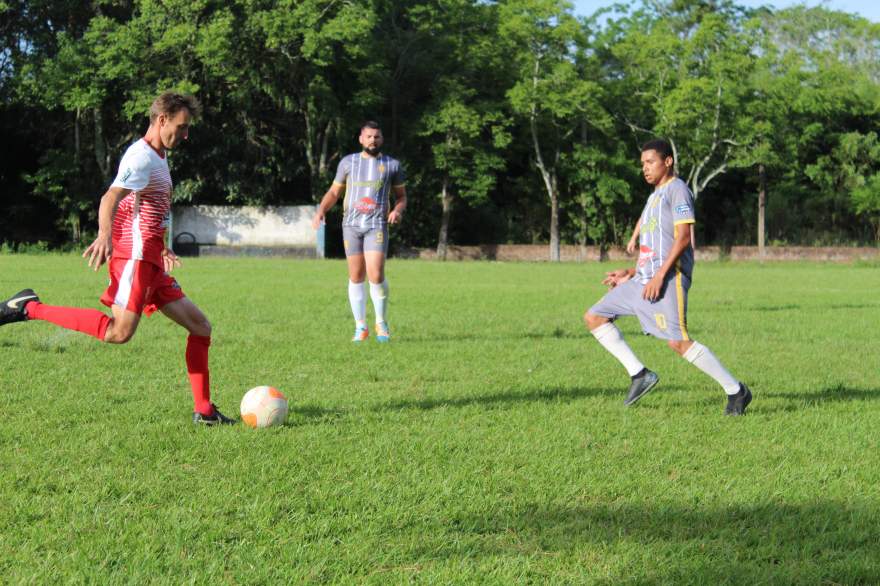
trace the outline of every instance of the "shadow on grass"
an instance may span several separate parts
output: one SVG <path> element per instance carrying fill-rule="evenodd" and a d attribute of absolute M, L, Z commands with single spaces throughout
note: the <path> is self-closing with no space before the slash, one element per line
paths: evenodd
<path fill-rule="evenodd" d="M 406 342 L 421 343 L 448 342 L 477 341 L 510 341 L 520 339 L 542 340 L 553 339 L 576 339 L 593 340 L 586 329 L 570 330 L 557 327 L 550 331 L 527 332 L 509 335 L 487 335 L 476 333 L 454 334 L 431 334 L 406 336 Z"/>
<path fill-rule="evenodd" d="M 600 554 L 614 560 L 629 557 L 615 578 L 598 568 L 603 584 L 667 583 L 736 584 L 818 583 L 875 584 L 880 580 L 880 509 L 877 504 L 859 500 L 843 502 L 825 501 L 800 505 L 767 502 L 753 505 L 611 504 L 568 506 L 540 504 L 501 508 L 487 513 L 459 514 L 452 519 L 449 533 L 458 534 L 462 539 L 449 539 L 449 558 L 460 556 L 451 542 L 486 556 L 563 554 L 565 558 L 576 556 L 586 560 Z"/>
<path fill-rule="evenodd" d="M 591 396 L 610 396 L 624 398 L 626 389 L 618 388 L 611 389 L 599 388 L 575 387 L 577 388 L 557 388 L 518 392 L 514 391 L 461 397 L 441 397 L 426 399 L 403 399 L 377 404 L 365 410 L 372 412 L 419 410 L 430 410 L 440 408 L 455 408 L 475 406 L 500 406 L 534 402 L 568 402 Z M 311 404 L 296 404 L 291 406 L 291 414 L 309 420 L 318 420 L 323 422 L 343 418 L 355 411 L 341 409 L 327 408 Z"/>
<path fill-rule="evenodd" d="M 802 306 L 795 304 L 785 304 L 781 305 L 758 305 L 745 308 L 749 311 L 766 312 L 772 312 L 787 311 L 800 310 Z"/>
<path fill-rule="evenodd" d="M 826 307 L 829 309 L 864 309 L 875 308 L 880 307 L 880 303 L 861 303 L 857 304 L 849 303 L 845 303 L 843 304 L 833 304 Z"/>
<path fill-rule="evenodd" d="M 442 397 L 426 399 L 409 399 L 399 400 L 383 403 L 372 408 L 373 411 L 391 411 L 412 409 L 427 410 L 438 408 L 480 406 L 505 405 L 534 402 L 567 402 L 593 396 L 618 396 L 622 398 L 625 394 L 625 389 L 617 388 L 612 389 L 604 388 L 576 387 L 572 388 L 556 388 L 517 392 L 509 391 L 491 394 L 485 394 L 462 397 Z"/>
<path fill-rule="evenodd" d="M 762 407 L 761 410 L 765 412 L 781 411 L 785 412 L 801 410 L 805 407 L 819 406 L 823 403 L 830 402 L 851 402 L 880 400 L 880 389 L 863 389 L 848 387 L 844 385 L 837 385 L 820 390 L 809 392 L 792 392 L 786 391 L 761 393 L 762 397 L 769 399 L 782 399 L 786 401 L 786 405 Z M 756 399 L 761 397 L 756 395 Z"/>

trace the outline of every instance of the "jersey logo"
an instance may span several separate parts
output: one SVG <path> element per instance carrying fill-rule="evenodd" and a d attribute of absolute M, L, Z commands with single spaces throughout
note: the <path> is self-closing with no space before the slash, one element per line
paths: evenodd
<path fill-rule="evenodd" d="M 690 206 L 687 204 L 680 204 L 682 205 L 678 205 L 675 209 L 676 214 L 686 214 L 690 212 L 691 210 Z"/>
<path fill-rule="evenodd" d="M 385 165 L 380 163 L 378 167 L 378 171 L 380 175 L 385 173 Z"/>
<path fill-rule="evenodd" d="M 653 250 L 649 247 L 644 245 L 640 245 L 640 251 L 639 258 L 637 264 L 640 268 L 646 265 L 650 260 L 654 258 L 655 254 Z"/>
<path fill-rule="evenodd" d="M 8 307 L 15 310 L 19 309 L 19 302 L 22 301 L 36 300 L 36 295 L 28 295 L 13 299 L 7 302 Z"/>
<path fill-rule="evenodd" d="M 369 197 L 364 197 L 358 201 L 355 205 L 355 209 L 359 212 L 363 214 L 369 214 L 373 212 L 377 209 L 378 205 L 376 201 Z"/>
<path fill-rule="evenodd" d="M 132 173 L 132 169 L 131 168 L 127 168 L 119 181 L 124 182 L 128 180 Z"/>
<path fill-rule="evenodd" d="M 642 226 L 643 226 L 644 231 L 648 232 L 652 232 L 657 228 L 658 221 L 656 217 L 651 217 L 647 222 L 643 222 Z"/>

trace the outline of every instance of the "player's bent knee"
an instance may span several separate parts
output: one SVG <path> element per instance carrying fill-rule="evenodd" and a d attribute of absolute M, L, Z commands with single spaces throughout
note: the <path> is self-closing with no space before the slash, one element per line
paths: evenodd
<path fill-rule="evenodd" d="M 692 342 L 681 340 L 667 340 L 668 346 L 674 351 L 680 355 L 684 355 L 684 354 L 690 346 Z"/>
<path fill-rule="evenodd" d="M 116 327 L 108 329 L 108 330 L 104 338 L 104 342 L 114 344 L 124 344 L 130 341 L 135 334 L 136 328 Z"/>
<path fill-rule="evenodd" d="M 197 319 L 192 322 L 188 328 L 189 333 L 193 335 L 206 337 L 210 337 L 212 333 L 212 327 L 207 318 L 202 317 L 201 319 Z"/>
<path fill-rule="evenodd" d="M 588 311 L 584 315 L 584 321 L 587 327 L 591 330 L 594 330 L 610 320 L 604 317 L 593 314 Z"/>

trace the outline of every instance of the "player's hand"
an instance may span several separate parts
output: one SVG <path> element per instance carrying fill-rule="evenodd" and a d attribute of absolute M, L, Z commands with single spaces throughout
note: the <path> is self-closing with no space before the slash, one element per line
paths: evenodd
<path fill-rule="evenodd" d="M 606 277 L 601 283 L 613 288 L 629 280 L 632 276 L 629 270 L 625 269 L 620 269 L 615 271 L 607 272 Z"/>
<path fill-rule="evenodd" d="M 638 242 L 637 239 L 633 238 L 627 243 L 626 250 L 627 254 L 632 255 L 636 250 Z"/>
<path fill-rule="evenodd" d="M 110 235 L 104 236 L 99 235 L 93 243 L 86 248 L 82 255 L 83 258 L 88 257 L 88 266 L 96 271 L 111 257 L 112 251 L 112 240 Z"/>
<path fill-rule="evenodd" d="M 171 272 L 174 268 L 182 266 L 182 264 L 177 255 L 172 251 L 166 248 L 162 253 L 163 267 L 166 273 Z"/>
<path fill-rule="evenodd" d="M 321 225 L 325 223 L 325 217 L 324 212 L 319 209 L 313 218 L 312 222 L 312 226 L 314 230 L 318 230 Z"/>
<path fill-rule="evenodd" d="M 396 210 L 392 210 L 388 217 L 388 224 L 399 224 L 402 219 L 403 214 Z"/>
<path fill-rule="evenodd" d="M 664 276 L 658 273 L 646 284 L 642 292 L 642 297 L 649 301 L 655 301 L 660 298 L 664 282 Z"/>

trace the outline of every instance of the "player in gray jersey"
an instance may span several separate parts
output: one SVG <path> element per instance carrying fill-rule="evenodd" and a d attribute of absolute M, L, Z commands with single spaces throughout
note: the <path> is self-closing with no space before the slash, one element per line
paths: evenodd
<path fill-rule="evenodd" d="M 675 175 L 672 147 L 666 140 L 651 140 L 642 147 L 641 161 L 644 178 L 655 188 L 648 200 L 641 215 L 639 229 L 639 257 L 635 268 L 609 272 L 602 283 L 611 287 L 610 291 L 585 313 L 585 322 L 598 342 L 622 363 L 632 379 L 625 405 L 633 404 L 655 387 L 660 378 L 641 363 L 626 343 L 613 321 L 620 316 L 630 315 L 638 317 L 644 333 L 666 340 L 671 348 L 719 383 L 728 397 L 725 415 L 742 415 L 752 398 L 750 390 L 731 375 L 708 348 L 690 338 L 687 328 L 687 296 L 693 274 L 694 254 L 691 242 L 692 226 L 695 221 L 693 197 L 686 183 Z"/>
<path fill-rule="evenodd" d="M 375 312 L 376 324 L 375 329 L 377 342 L 389 342 L 390 334 L 385 315 L 389 288 L 384 274 L 385 260 L 388 248 L 388 224 L 395 224 L 401 221 L 406 205 L 405 177 L 399 161 L 381 153 L 383 141 L 382 131 L 377 123 L 370 121 L 362 126 L 359 139 L 362 148 L 361 152 L 348 155 L 340 161 L 334 181 L 322 200 L 313 221 L 313 226 L 316 230 L 324 220 L 325 214 L 336 202 L 344 191 L 342 228 L 349 273 L 348 295 L 355 322 L 354 342 L 365 341 L 369 335 L 366 320 L 366 297 L 364 289 L 365 276 L 370 281 L 370 294 Z M 394 195 L 394 208 L 390 206 L 392 191 Z"/>

